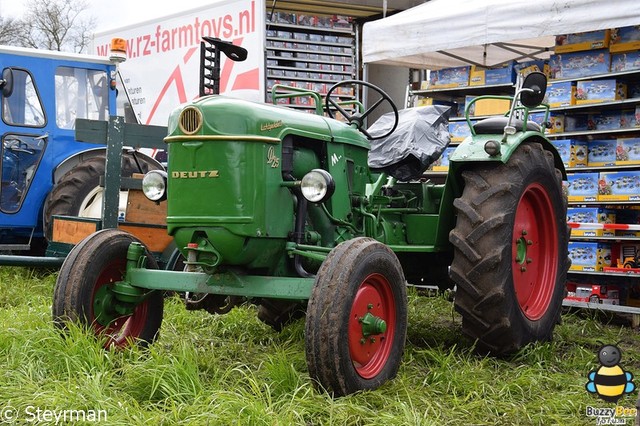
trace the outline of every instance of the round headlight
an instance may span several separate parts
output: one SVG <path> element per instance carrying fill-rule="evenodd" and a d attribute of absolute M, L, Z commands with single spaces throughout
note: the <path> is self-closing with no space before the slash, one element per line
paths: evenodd
<path fill-rule="evenodd" d="M 313 169 L 304 176 L 301 181 L 301 191 L 303 196 L 309 201 L 315 203 L 320 203 L 326 201 L 333 193 L 335 189 L 335 183 L 331 175 L 327 171 L 320 169 Z"/>
<path fill-rule="evenodd" d="M 152 201 L 160 202 L 166 199 L 167 176 L 166 172 L 159 170 L 153 170 L 145 174 L 142 181 L 142 189 L 145 196 Z"/>

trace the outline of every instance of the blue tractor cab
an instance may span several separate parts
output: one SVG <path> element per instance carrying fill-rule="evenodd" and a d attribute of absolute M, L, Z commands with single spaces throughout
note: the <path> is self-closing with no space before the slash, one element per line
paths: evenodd
<path fill-rule="evenodd" d="M 104 173 L 106 147 L 75 140 L 75 120 L 81 118 L 106 121 L 111 116 L 135 117 L 124 110 L 127 103 L 126 91 L 117 79 L 117 64 L 104 57 L 0 46 L 0 68 L 2 72 L 0 83 L 1 107 L 0 133 L 2 141 L 0 160 L 0 253 L 42 254 L 46 246 L 51 215 L 63 215 L 100 218 L 102 198 L 101 180 Z M 143 173 L 162 166 L 145 154 L 132 150 L 124 150 L 122 154 L 122 176 L 130 176 L 134 173 Z M 126 203 L 125 195 L 121 202 Z"/>

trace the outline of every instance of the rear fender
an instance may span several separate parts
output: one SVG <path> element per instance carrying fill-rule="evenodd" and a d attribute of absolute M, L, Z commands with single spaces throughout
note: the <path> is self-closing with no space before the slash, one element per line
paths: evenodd
<path fill-rule="evenodd" d="M 467 137 L 456 149 L 450 156 L 450 168 L 449 175 L 453 174 L 459 177 L 459 173 L 470 163 L 487 162 L 496 162 L 507 163 L 510 157 L 521 144 L 525 142 L 536 142 L 542 144 L 543 148 L 549 151 L 553 154 L 555 167 L 560 170 L 564 179 L 566 179 L 566 173 L 564 165 L 560 156 L 556 149 L 546 137 L 537 132 L 519 132 L 514 135 L 508 136 L 505 142 L 501 142 L 502 135 L 488 135 L 484 134 Z M 491 140 L 496 141 L 500 148 L 500 153 L 491 157 L 485 150 L 485 144 Z"/>

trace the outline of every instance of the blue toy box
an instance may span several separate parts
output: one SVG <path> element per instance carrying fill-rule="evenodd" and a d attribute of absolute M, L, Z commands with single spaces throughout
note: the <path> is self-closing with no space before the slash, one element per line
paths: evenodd
<path fill-rule="evenodd" d="M 640 138 L 617 138 L 616 163 L 618 165 L 635 165 L 640 164 Z"/>
<path fill-rule="evenodd" d="M 602 80 L 595 80 L 577 81 L 576 97 L 576 104 L 582 104 L 604 102 L 626 99 L 626 85 L 617 81 L 614 79 L 604 79 Z"/>
<path fill-rule="evenodd" d="M 612 166 L 616 165 L 616 160 L 617 140 L 613 139 L 604 139 L 602 140 L 592 140 L 588 142 L 588 166 L 596 167 L 601 166 Z"/>
<path fill-rule="evenodd" d="M 571 174 L 567 174 L 568 197 L 568 201 L 598 201 L 598 187 L 599 173 L 575 173 Z"/>
<path fill-rule="evenodd" d="M 516 72 L 514 68 L 514 61 L 509 61 L 501 66 L 489 68 L 481 68 L 474 66 L 471 67 L 470 74 L 470 86 L 488 85 L 511 84 L 515 82 L 515 78 Z"/>
<path fill-rule="evenodd" d="M 602 271 L 605 266 L 611 266 L 611 247 L 609 243 L 582 242 L 570 241 L 568 245 L 568 254 L 571 261 L 571 270 L 595 272 L 596 271 Z"/>
<path fill-rule="evenodd" d="M 555 48 L 554 49 L 556 53 L 562 53 L 579 51 L 605 48 L 609 46 L 610 38 L 610 29 L 600 30 L 560 35 L 556 36 Z"/>
<path fill-rule="evenodd" d="M 547 87 L 546 97 L 547 97 L 546 103 L 552 108 L 556 107 L 574 105 L 576 102 L 576 87 L 574 82 L 566 81 L 568 82 L 561 82 L 549 83 Z"/>
<path fill-rule="evenodd" d="M 618 110 L 611 111 L 606 111 L 599 114 L 590 115 L 589 117 L 588 130 L 616 130 L 620 128 L 621 112 Z"/>
<path fill-rule="evenodd" d="M 449 133 L 451 138 L 451 142 L 458 142 L 462 141 L 467 137 L 471 135 L 470 129 L 466 121 L 460 121 L 456 122 L 449 122 Z"/>
<path fill-rule="evenodd" d="M 550 59 L 550 65 L 552 78 L 559 79 L 566 79 L 577 78 L 608 73 L 610 69 L 610 54 L 608 50 L 603 49 L 588 51 L 567 53 L 552 55 Z"/>
<path fill-rule="evenodd" d="M 627 27 L 615 28 L 611 30 L 610 40 L 610 44 L 609 48 L 611 52 L 626 52 L 640 49 L 640 26 L 629 26 Z"/>
<path fill-rule="evenodd" d="M 440 158 L 433 163 L 432 170 L 435 171 L 447 171 L 449 167 L 449 158 L 451 154 L 455 151 L 456 147 L 446 147 Z"/>
<path fill-rule="evenodd" d="M 557 150 L 562 160 L 566 167 L 585 167 L 588 163 L 588 143 L 585 141 L 574 139 L 559 139 L 551 141 L 554 146 Z"/>
<path fill-rule="evenodd" d="M 609 224 L 616 223 L 616 210 L 596 207 L 585 208 L 575 207 L 567 209 L 567 222 L 588 223 L 607 223 Z M 571 229 L 571 236 L 595 237 L 608 236 L 615 236 L 615 231 L 598 229 L 594 230 L 580 229 Z"/>
<path fill-rule="evenodd" d="M 633 52 L 613 54 L 611 58 L 611 72 L 618 72 L 636 70 L 640 69 L 640 51 L 633 51 Z"/>
<path fill-rule="evenodd" d="M 461 67 L 448 68 L 437 70 L 432 70 L 430 73 L 430 88 L 444 88 L 465 87 L 469 85 L 470 66 L 465 66 Z"/>
<path fill-rule="evenodd" d="M 598 197 L 599 201 L 640 201 L 640 171 L 631 171 L 629 172 L 604 172 L 600 173 L 599 193 Z"/>

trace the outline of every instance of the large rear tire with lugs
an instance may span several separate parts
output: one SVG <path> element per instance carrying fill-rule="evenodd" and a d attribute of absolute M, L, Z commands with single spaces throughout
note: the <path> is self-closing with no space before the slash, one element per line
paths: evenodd
<path fill-rule="evenodd" d="M 553 155 L 537 143 L 524 143 L 513 154 L 506 164 L 483 164 L 463 172 L 465 186 L 461 197 L 453 201 L 457 212 L 457 224 L 450 234 L 450 240 L 454 247 L 454 258 L 450 270 L 450 276 L 457 286 L 455 301 L 456 310 L 462 315 L 462 327 L 465 334 L 476 340 L 478 350 L 498 355 L 511 353 L 532 342 L 550 340 L 555 326 L 559 319 L 569 261 L 567 255 L 568 233 L 566 223 L 566 202 L 562 191 L 561 174 L 554 166 Z"/>

